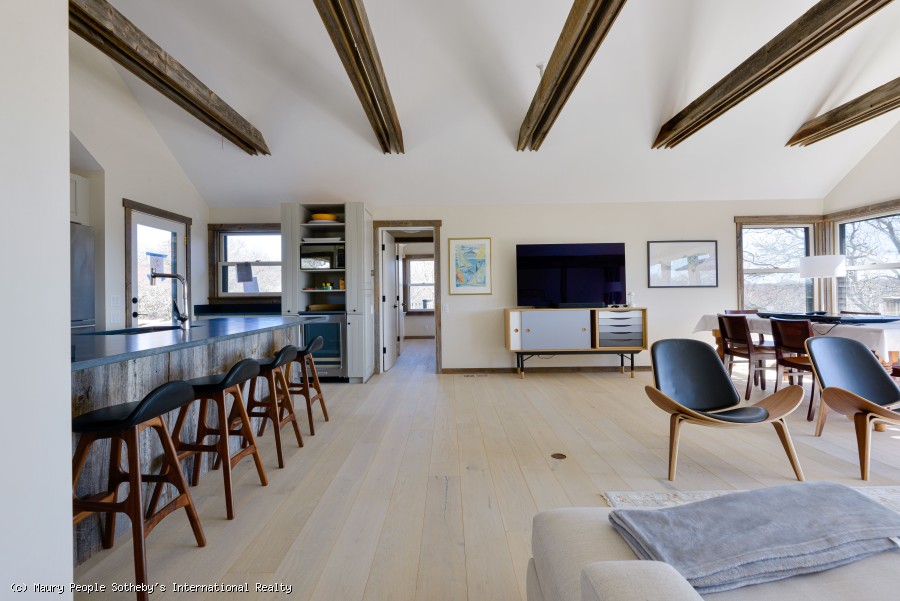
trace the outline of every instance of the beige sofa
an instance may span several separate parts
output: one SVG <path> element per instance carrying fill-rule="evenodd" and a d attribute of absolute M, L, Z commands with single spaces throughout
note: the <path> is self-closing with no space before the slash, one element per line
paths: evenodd
<path fill-rule="evenodd" d="M 704 598 L 719 601 L 748 600 L 768 600 L 789 601 L 807 599 L 819 601 L 837 601 L 894 599 L 900 597 L 900 550 L 878 554 L 859 562 L 831 570 L 733 590 L 700 597 L 688 583 L 667 564 L 648 561 L 637 561 L 633 552 L 608 522 L 609 508 L 569 508 L 545 511 L 535 516 L 532 541 L 533 556 L 528 565 L 527 601 L 696 601 Z"/>

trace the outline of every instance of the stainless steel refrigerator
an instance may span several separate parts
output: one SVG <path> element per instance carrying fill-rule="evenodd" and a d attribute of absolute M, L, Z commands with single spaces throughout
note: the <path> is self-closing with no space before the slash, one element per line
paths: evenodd
<path fill-rule="evenodd" d="M 74 333 L 81 333 L 93 331 L 95 324 L 94 268 L 94 230 L 90 227 L 70 222 L 70 271 L 71 293 L 71 325 Z"/>

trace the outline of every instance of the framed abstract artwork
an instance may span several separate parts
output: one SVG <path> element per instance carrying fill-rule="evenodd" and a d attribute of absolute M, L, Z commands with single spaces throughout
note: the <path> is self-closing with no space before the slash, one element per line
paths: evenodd
<path fill-rule="evenodd" d="M 648 288 L 697 287 L 718 287 L 717 252 L 717 240 L 702 240 L 700 241 L 648 241 Z"/>
<path fill-rule="evenodd" d="M 491 247 L 491 238 L 449 238 L 449 272 L 450 278 L 449 294 L 492 294 Z"/>

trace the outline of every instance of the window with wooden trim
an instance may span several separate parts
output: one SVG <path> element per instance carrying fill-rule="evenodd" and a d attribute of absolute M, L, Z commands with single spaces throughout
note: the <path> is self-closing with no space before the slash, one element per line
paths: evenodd
<path fill-rule="evenodd" d="M 741 303 L 742 309 L 755 309 L 774 312 L 803 312 L 813 310 L 815 298 L 811 280 L 799 278 L 799 258 L 812 253 L 812 225 L 778 225 L 754 224 L 741 226 L 740 235 L 739 276 L 743 285 Z"/>
<path fill-rule="evenodd" d="M 434 261 L 433 256 L 406 256 L 404 260 L 405 304 L 407 313 L 415 313 L 434 312 L 435 286 Z"/>
<path fill-rule="evenodd" d="M 210 226 L 210 258 L 211 298 L 280 297 L 282 289 L 281 274 L 282 257 L 281 252 L 281 233 L 279 224 L 220 224 Z"/>
<path fill-rule="evenodd" d="M 860 313 L 879 313 L 889 315 L 900 315 L 900 214 L 896 213 L 861 219 L 836 223 L 839 253 L 846 256 L 847 277 L 837 278 L 838 310 Z"/>

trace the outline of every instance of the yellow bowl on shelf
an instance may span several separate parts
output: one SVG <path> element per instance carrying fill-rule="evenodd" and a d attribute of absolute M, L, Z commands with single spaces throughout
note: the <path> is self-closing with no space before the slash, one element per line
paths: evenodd
<path fill-rule="evenodd" d="M 311 220 L 318 221 L 336 221 L 338 217 L 334 214 L 311 214 Z"/>

